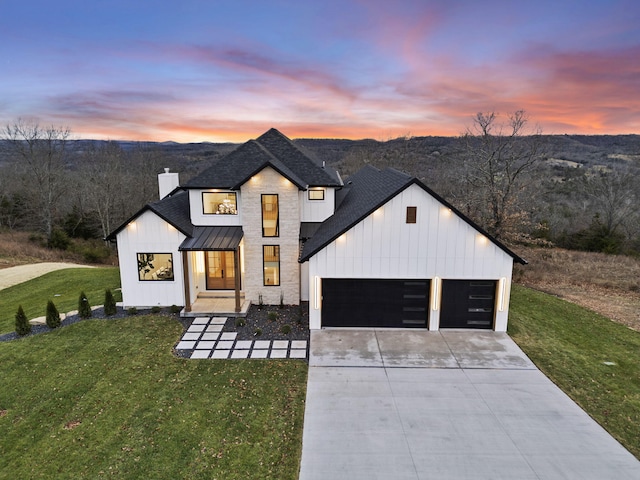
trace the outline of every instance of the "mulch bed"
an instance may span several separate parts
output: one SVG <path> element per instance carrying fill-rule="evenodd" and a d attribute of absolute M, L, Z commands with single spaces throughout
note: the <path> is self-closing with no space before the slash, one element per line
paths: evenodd
<path fill-rule="evenodd" d="M 309 340 L 308 302 L 304 302 L 299 306 L 291 305 L 277 306 L 265 305 L 261 307 L 252 304 L 246 317 L 229 317 L 223 329 L 224 332 L 238 332 L 237 340 Z M 21 337 L 14 332 L 0 335 L 0 341 L 8 341 L 51 331 L 46 325 L 33 325 L 30 334 Z M 118 307 L 116 314 L 106 318 L 103 307 L 93 310 L 91 319 L 103 319 L 108 320 L 122 318 L 130 316 L 125 309 Z M 61 328 L 84 320 L 77 315 L 68 316 L 62 323 Z M 176 317 L 183 327 L 184 332 L 191 325 L 193 318 Z M 138 310 L 137 315 L 150 314 L 151 310 Z M 171 315 L 167 309 L 163 309 L 160 314 Z M 287 334 L 287 326 L 291 329 Z"/>

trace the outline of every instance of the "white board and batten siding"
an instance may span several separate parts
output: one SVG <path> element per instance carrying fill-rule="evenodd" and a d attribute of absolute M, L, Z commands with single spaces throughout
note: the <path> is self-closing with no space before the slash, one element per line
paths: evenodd
<path fill-rule="evenodd" d="M 323 190 L 324 194 L 324 199 L 320 200 L 309 200 L 309 190 L 303 190 L 299 192 L 301 211 L 300 222 L 322 222 L 334 214 L 335 206 L 335 188 L 329 187 L 310 187 L 310 189 Z"/>
<path fill-rule="evenodd" d="M 193 225 L 202 226 L 242 226 L 242 210 L 241 193 L 238 191 L 231 191 L 215 189 L 191 189 L 189 192 L 190 216 Z M 203 193 L 236 193 L 236 210 L 238 213 L 234 215 L 230 214 L 219 215 L 217 214 L 205 214 L 203 204 Z"/>
<path fill-rule="evenodd" d="M 496 280 L 505 279 L 506 288 L 505 309 L 496 312 L 494 327 L 496 331 L 505 331 L 507 322 L 509 293 L 513 262 L 510 256 L 417 185 L 411 185 L 313 256 L 309 261 L 310 329 L 321 329 L 321 300 L 317 302 L 316 295 L 321 297 L 316 278 L 423 279 L 441 279 Z M 406 211 L 408 206 L 417 207 L 417 220 L 415 224 L 406 224 Z M 429 328 L 437 331 L 439 324 L 439 312 L 431 310 L 429 317 Z"/>
<path fill-rule="evenodd" d="M 133 306 L 140 308 L 159 306 L 184 305 L 184 289 L 182 255 L 177 249 L 186 236 L 151 211 L 147 211 L 131 222 L 117 236 L 120 272 L 122 285 L 123 305 L 127 308 Z M 139 281 L 137 257 L 138 253 L 172 253 L 174 280 L 152 281 Z"/>

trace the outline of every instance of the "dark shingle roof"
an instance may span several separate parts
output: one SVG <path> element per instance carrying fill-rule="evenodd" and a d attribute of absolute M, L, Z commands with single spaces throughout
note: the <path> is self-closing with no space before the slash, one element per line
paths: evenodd
<path fill-rule="evenodd" d="M 132 221 L 148 210 L 153 212 L 172 225 L 178 230 L 187 236 L 191 236 L 194 228 L 190 220 L 189 201 L 189 196 L 187 191 L 176 190 L 174 193 L 158 201 L 150 203 L 145 206 L 108 235 L 104 240 L 115 240 L 117 234 L 125 228 Z"/>
<path fill-rule="evenodd" d="M 250 178 L 264 168 L 269 165 L 300 188 L 304 189 L 308 186 L 341 186 L 340 178 L 335 170 L 325 167 L 310 154 L 304 151 L 276 129 L 271 129 L 257 139 L 248 141 L 221 159 L 185 184 L 184 188 L 214 188 L 237 189 Z"/>
<path fill-rule="evenodd" d="M 323 222 L 313 237 L 305 243 L 301 256 L 301 261 L 306 261 L 325 246 L 370 214 L 412 183 L 414 179 L 406 174 L 390 168 L 381 171 L 371 166 L 367 165 L 349 178 L 344 188 L 337 193 L 336 200 L 336 210 L 334 214 Z"/>
<path fill-rule="evenodd" d="M 345 188 L 336 193 L 336 210 L 334 214 L 322 223 L 315 234 L 304 245 L 300 258 L 300 262 L 306 261 L 323 248 L 408 187 L 413 184 L 418 185 L 437 200 L 455 213 L 473 228 L 487 237 L 501 249 L 520 264 L 528 263 L 460 212 L 445 200 L 415 178 L 391 168 L 381 171 L 371 166 L 367 165 L 350 177 L 346 183 Z"/>

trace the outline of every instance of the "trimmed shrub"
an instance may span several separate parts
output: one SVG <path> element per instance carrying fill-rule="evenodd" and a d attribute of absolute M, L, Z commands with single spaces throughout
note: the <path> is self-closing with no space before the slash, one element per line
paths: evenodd
<path fill-rule="evenodd" d="M 235 320 L 235 326 L 238 327 L 243 327 L 247 324 L 246 323 L 245 319 L 241 317 L 237 317 Z"/>
<path fill-rule="evenodd" d="M 53 329 L 59 327 L 61 324 L 61 319 L 58 311 L 54 303 L 50 299 L 47 304 L 46 313 L 46 324 L 49 328 Z"/>
<path fill-rule="evenodd" d="M 183 308 L 174 304 L 170 308 L 170 313 L 175 314 L 179 314 L 182 309 Z"/>
<path fill-rule="evenodd" d="M 117 312 L 116 302 L 114 297 L 110 289 L 105 290 L 104 308 L 104 312 L 106 316 L 111 316 L 116 314 Z"/>
<path fill-rule="evenodd" d="M 138 311 L 136 307 L 131 307 L 127 309 L 127 314 L 133 316 L 133 315 L 137 315 Z"/>
<path fill-rule="evenodd" d="M 81 292 L 78 303 L 78 314 L 81 318 L 86 319 L 91 317 L 92 315 L 91 307 L 87 298 L 84 292 Z"/>
<path fill-rule="evenodd" d="M 48 243 L 48 247 L 51 248 L 61 250 L 67 250 L 70 246 L 72 242 L 66 233 L 62 230 L 58 229 L 54 229 L 51 234 L 51 238 Z"/>
<path fill-rule="evenodd" d="M 21 336 L 26 335 L 31 332 L 31 326 L 29 323 L 25 313 L 23 309 L 22 305 L 19 305 L 17 312 L 15 316 L 15 330 L 17 334 Z"/>
<path fill-rule="evenodd" d="M 285 324 L 280 328 L 280 332 L 286 335 L 290 334 L 291 332 L 291 326 L 287 324 Z"/>
<path fill-rule="evenodd" d="M 163 309 L 159 306 L 155 306 L 151 308 L 151 313 L 153 314 L 157 314 L 161 312 L 162 310 Z"/>

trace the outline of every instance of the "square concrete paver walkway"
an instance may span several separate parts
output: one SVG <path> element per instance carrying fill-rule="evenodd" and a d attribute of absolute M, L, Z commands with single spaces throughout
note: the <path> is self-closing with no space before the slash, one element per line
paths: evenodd
<path fill-rule="evenodd" d="M 237 340 L 237 332 L 223 332 L 227 317 L 197 317 L 192 322 L 176 346 L 176 350 L 189 350 L 191 359 L 243 359 L 247 358 L 262 359 L 270 358 L 275 359 L 306 359 L 308 342 L 303 340 L 277 340 L 273 341 L 267 340 Z"/>
<path fill-rule="evenodd" d="M 455 331 L 435 332 L 322 330 L 312 332 L 300 479 L 547 479 L 640 479 L 640 463 L 538 370 L 507 335 L 494 332 L 469 332 Z"/>

